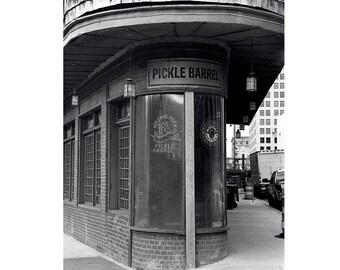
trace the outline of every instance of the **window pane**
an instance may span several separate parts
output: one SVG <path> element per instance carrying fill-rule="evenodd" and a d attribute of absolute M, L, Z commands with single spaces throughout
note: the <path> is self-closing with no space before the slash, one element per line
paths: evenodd
<path fill-rule="evenodd" d="M 72 173 L 71 158 L 71 141 L 69 142 L 64 144 L 64 199 L 70 199 L 70 190 Z"/>
<path fill-rule="evenodd" d="M 264 116 L 264 110 L 260 110 L 260 116 Z"/>
<path fill-rule="evenodd" d="M 270 128 L 266 128 L 266 134 L 270 134 Z"/>
<path fill-rule="evenodd" d="M 278 92 L 274 92 L 274 98 L 278 98 Z"/>
<path fill-rule="evenodd" d="M 270 107 L 270 101 L 266 101 L 266 107 Z M 269 93 L 268 92 L 268 94 L 269 94 Z"/>
<path fill-rule="evenodd" d="M 284 92 L 280 92 L 280 98 L 284 98 Z"/>
<path fill-rule="evenodd" d="M 280 107 L 284 107 L 285 105 L 284 106 L 284 101 L 280 101 Z"/>
<path fill-rule="evenodd" d="M 85 141 L 85 177 L 84 190 L 84 194 L 85 202 L 92 203 L 93 201 L 93 189 L 94 159 L 94 136 L 92 132 L 91 134 L 87 135 L 84 137 Z"/>
<path fill-rule="evenodd" d="M 284 83 L 280 83 L 280 89 L 284 89 Z"/>
<path fill-rule="evenodd" d="M 270 116 L 270 110 L 266 110 L 266 116 Z"/>
<path fill-rule="evenodd" d="M 223 227 L 225 223 L 224 203 L 223 199 L 224 195 L 224 165 L 223 161 L 224 135 L 224 128 L 220 116 L 223 111 L 222 97 L 207 95 L 195 94 L 195 117 L 194 121 L 195 125 L 195 214 L 196 228 L 214 228 Z"/>
<path fill-rule="evenodd" d="M 101 140 L 101 135 L 100 131 L 97 131 L 96 134 L 96 204 L 100 204 L 101 185 L 101 146 L 100 148 Z"/>
<path fill-rule="evenodd" d="M 136 180 L 135 191 L 135 226 L 165 229 L 184 230 L 184 134 L 184 99 L 183 95 L 173 94 L 160 94 L 154 95 L 141 96 L 136 98 L 136 135 L 139 139 L 139 143 L 136 146 L 136 163 L 135 176 Z"/>
<path fill-rule="evenodd" d="M 278 89 L 278 83 L 274 83 L 274 89 Z"/>
<path fill-rule="evenodd" d="M 119 184 L 119 208 L 122 209 L 129 209 L 129 165 L 130 159 L 129 155 L 130 147 L 130 127 L 128 126 L 124 126 L 119 128 Z"/>

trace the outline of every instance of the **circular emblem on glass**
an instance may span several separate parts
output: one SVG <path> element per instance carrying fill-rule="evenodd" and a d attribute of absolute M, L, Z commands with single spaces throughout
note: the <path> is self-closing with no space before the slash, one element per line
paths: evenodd
<path fill-rule="evenodd" d="M 201 127 L 201 138 L 204 144 L 208 147 L 216 147 L 219 143 L 220 130 L 219 127 L 219 122 L 214 119 L 209 118 L 205 120 L 204 120 Z"/>

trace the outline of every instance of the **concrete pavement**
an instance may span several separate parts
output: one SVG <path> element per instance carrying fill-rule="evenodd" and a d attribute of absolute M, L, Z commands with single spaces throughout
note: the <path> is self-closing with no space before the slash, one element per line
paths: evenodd
<path fill-rule="evenodd" d="M 269 206 L 268 203 L 262 200 L 244 200 L 244 195 L 241 193 L 237 208 L 227 211 L 227 220 L 229 228 L 228 257 L 221 261 L 210 265 L 200 267 L 199 269 L 210 270 L 276 270 L 284 269 L 284 240 L 273 237 L 281 232 L 281 212 Z"/>
<path fill-rule="evenodd" d="M 260 200 L 244 200 L 244 194 L 240 194 L 240 200 L 237 207 L 227 212 L 227 219 L 229 228 L 228 257 L 223 260 L 213 264 L 199 267 L 198 269 L 211 270 L 278 270 L 284 269 L 284 240 L 273 237 L 281 232 L 281 212 L 268 206 L 267 202 Z M 117 270 L 132 269 L 79 242 L 68 235 L 64 235 L 64 270 Z"/>

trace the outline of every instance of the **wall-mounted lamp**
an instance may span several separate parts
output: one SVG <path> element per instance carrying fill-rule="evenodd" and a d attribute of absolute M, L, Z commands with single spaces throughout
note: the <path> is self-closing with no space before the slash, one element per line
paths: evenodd
<path fill-rule="evenodd" d="M 255 101 L 251 101 L 249 104 L 249 110 L 251 111 L 255 111 L 256 109 L 256 102 Z"/>
<path fill-rule="evenodd" d="M 246 124 L 249 122 L 249 118 L 247 114 L 246 116 L 243 116 L 243 123 Z"/>
<path fill-rule="evenodd" d="M 249 74 L 246 79 L 246 91 L 249 92 L 256 92 L 257 90 L 257 79 L 254 72 L 253 71 L 253 52 L 252 39 L 251 42 L 251 69 Z"/>
<path fill-rule="evenodd" d="M 78 100 L 79 98 L 76 92 L 74 91 L 72 94 L 72 106 L 78 106 Z"/>
<path fill-rule="evenodd" d="M 124 85 L 124 97 L 127 98 L 133 98 L 135 97 L 136 85 L 131 78 L 128 78 L 126 83 Z"/>

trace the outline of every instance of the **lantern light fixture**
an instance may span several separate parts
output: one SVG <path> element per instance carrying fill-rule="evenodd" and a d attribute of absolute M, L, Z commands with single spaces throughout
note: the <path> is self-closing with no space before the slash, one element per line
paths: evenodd
<path fill-rule="evenodd" d="M 135 97 L 136 85 L 131 78 L 131 49 L 130 47 L 129 62 L 129 74 L 126 83 L 124 85 L 124 97 L 127 98 L 133 98 Z"/>
<path fill-rule="evenodd" d="M 249 75 L 246 78 L 246 91 L 249 92 L 257 92 L 257 77 L 256 77 L 254 72 L 253 71 L 253 53 L 252 38 L 251 41 L 251 67 Z"/>
<path fill-rule="evenodd" d="M 78 106 L 78 102 L 79 98 L 75 90 L 72 94 L 72 106 Z"/>
<path fill-rule="evenodd" d="M 135 97 L 136 85 L 137 84 L 133 83 L 133 80 L 129 77 L 124 85 L 124 97 L 127 98 L 133 98 Z"/>
<path fill-rule="evenodd" d="M 76 76 L 77 78 L 76 71 L 76 64 L 72 64 L 74 67 L 74 90 L 72 94 L 72 98 L 71 102 L 72 106 L 78 106 L 78 104 L 79 98 L 75 89 L 76 85 Z"/>
<path fill-rule="evenodd" d="M 236 133 L 236 138 L 241 138 L 241 134 L 240 130 L 237 130 Z"/>

